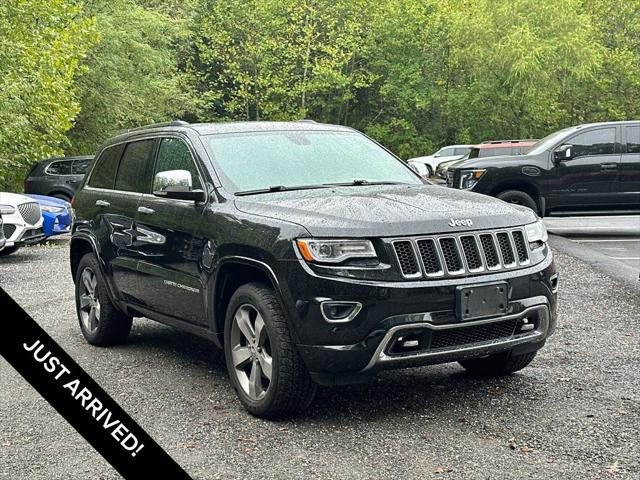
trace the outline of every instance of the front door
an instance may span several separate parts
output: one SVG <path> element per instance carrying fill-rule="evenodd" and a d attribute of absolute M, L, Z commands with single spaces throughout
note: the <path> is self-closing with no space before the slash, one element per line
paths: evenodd
<path fill-rule="evenodd" d="M 602 209 L 615 204 L 612 194 L 614 185 L 617 180 L 621 156 L 616 143 L 617 127 L 598 127 L 579 133 L 564 141 L 564 144 L 572 145 L 572 158 L 557 163 L 554 172 L 549 181 L 549 207 L 553 210 L 569 210 L 573 211 Z"/>
<path fill-rule="evenodd" d="M 162 198 L 152 195 L 153 188 L 151 184 L 147 193 L 143 195 L 138 207 L 136 248 L 139 253 L 138 275 L 141 288 L 140 298 L 143 306 L 153 311 L 195 324 L 207 325 L 200 262 L 205 242 L 199 235 L 205 204 L 197 204 L 192 201 Z M 194 160 L 195 156 L 184 139 L 177 137 L 167 137 L 160 140 L 153 176 L 159 173 L 175 170 L 187 170 L 191 175 L 192 189 L 202 189 L 203 180 Z"/>

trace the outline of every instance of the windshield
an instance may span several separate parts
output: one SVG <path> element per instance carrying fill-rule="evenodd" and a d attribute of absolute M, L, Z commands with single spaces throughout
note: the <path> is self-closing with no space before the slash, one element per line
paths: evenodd
<path fill-rule="evenodd" d="M 548 149 L 558 141 L 569 131 L 575 129 L 575 127 L 571 127 L 565 129 L 554 132 L 541 139 L 533 145 L 531 147 L 526 153 L 526 155 L 536 155 Z"/>
<path fill-rule="evenodd" d="M 222 173 L 231 184 L 232 191 L 239 192 L 267 189 L 275 187 L 292 187 L 355 182 L 359 184 L 381 182 L 416 184 L 424 184 L 417 175 L 400 161 L 367 137 L 355 132 L 317 131 L 271 131 L 213 135 L 205 136 L 206 144 Z"/>

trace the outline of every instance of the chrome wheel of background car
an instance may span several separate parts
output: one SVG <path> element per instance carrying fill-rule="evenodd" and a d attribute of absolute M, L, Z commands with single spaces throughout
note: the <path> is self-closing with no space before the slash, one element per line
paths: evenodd
<path fill-rule="evenodd" d="M 235 374 L 239 384 L 247 395 L 253 400 L 259 400 L 266 395 L 272 378 L 272 360 L 270 340 L 264 320 L 256 308 L 248 304 L 244 304 L 237 309 L 234 315 L 230 335 L 231 355 Z"/>
<path fill-rule="evenodd" d="M 97 277 L 91 268 L 85 267 L 81 275 L 80 312 L 82 322 L 85 329 L 88 333 L 94 332 L 98 327 L 100 319 L 100 303 L 97 294 Z"/>

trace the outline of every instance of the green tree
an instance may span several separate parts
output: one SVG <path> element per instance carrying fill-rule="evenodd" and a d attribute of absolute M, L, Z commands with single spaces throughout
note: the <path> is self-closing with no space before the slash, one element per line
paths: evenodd
<path fill-rule="evenodd" d="M 17 190 L 30 164 L 36 160 L 61 153 L 68 143 L 65 134 L 71 127 L 80 107 L 74 96 L 75 81 L 82 68 L 81 62 L 87 50 L 95 40 L 91 19 L 82 15 L 82 3 L 70 0 L 6 0 L 0 3 L 0 189 Z"/>
<path fill-rule="evenodd" d="M 293 0 L 289 1 L 269 0 L 228 0 L 224 1 L 205 1 L 201 6 L 203 14 L 198 21 L 194 82 L 202 100 L 200 116 L 205 119 L 217 118 L 236 119 L 296 119 L 310 116 L 317 119 L 341 123 L 349 122 L 350 103 L 354 97 L 355 90 L 368 82 L 367 72 L 356 62 L 357 52 L 364 36 L 362 19 L 367 13 L 366 0 Z"/>
<path fill-rule="evenodd" d="M 169 6 L 160 2 L 134 2 L 130 0 L 98 0 L 89 5 L 88 14 L 95 17 L 95 23 L 100 39 L 87 54 L 87 71 L 77 82 L 78 99 L 82 109 L 70 134 L 72 146 L 68 153 L 93 153 L 104 140 L 124 129 L 151 123 L 169 120 L 182 116 L 187 110 L 192 110 L 188 92 L 182 87 L 179 63 L 189 39 L 187 11 L 190 3 Z"/>

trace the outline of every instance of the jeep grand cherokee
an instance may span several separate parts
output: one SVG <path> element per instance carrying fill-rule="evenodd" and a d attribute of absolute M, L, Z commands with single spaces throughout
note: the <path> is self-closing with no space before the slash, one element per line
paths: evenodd
<path fill-rule="evenodd" d="M 318 384 L 343 384 L 367 380 L 381 369 L 456 361 L 475 374 L 507 374 L 528 366 L 555 328 L 557 276 L 544 227 L 532 211 L 485 196 L 430 185 L 385 149 L 354 129 L 305 121 L 288 123 L 161 124 L 128 131 L 103 145 L 75 197 L 76 216 L 71 244 L 71 268 L 75 283 L 77 312 L 82 333 L 91 345 L 109 345 L 126 339 L 134 317 L 144 316 L 204 337 L 224 349 L 229 376 L 243 405 L 254 415 L 269 417 L 307 407 Z"/>

